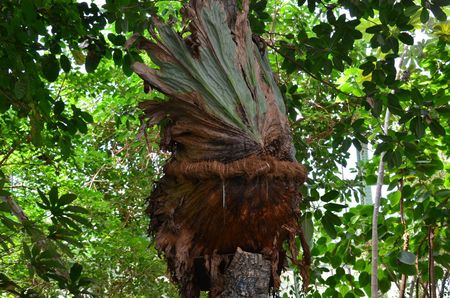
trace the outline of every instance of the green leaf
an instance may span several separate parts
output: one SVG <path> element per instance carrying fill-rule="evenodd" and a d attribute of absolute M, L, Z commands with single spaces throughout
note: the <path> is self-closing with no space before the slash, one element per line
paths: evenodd
<path fill-rule="evenodd" d="M 89 212 L 90 211 L 82 207 L 78 206 L 69 206 L 65 208 L 64 207 L 64 211 L 69 212 L 80 213 L 84 214 L 88 214 Z"/>
<path fill-rule="evenodd" d="M 315 0 L 307 0 L 308 3 L 307 4 L 309 12 L 313 13 L 315 9 L 315 4 L 316 6 Z"/>
<path fill-rule="evenodd" d="M 396 206 L 399 202 L 401 197 L 401 193 L 400 191 L 396 191 L 391 193 L 387 196 L 390 201 L 392 206 Z"/>
<path fill-rule="evenodd" d="M 49 199 L 52 204 L 56 206 L 58 203 L 58 188 L 57 186 L 53 186 L 50 191 L 49 194 Z"/>
<path fill-rule="evenodd" d="M 58 78 L 60 67 L 58 61 L 55 57 L 54 55 L 46 55 L 42 57 L 41 61 L 41 65 L 44 78 L 46 78 L 49 82 L 53 82 Z"/>
<path fill-rule="evenodd" d="M 8 228 L 13 231 L 14 231 L 21 226 L 20 223 L 16 222 L 17 221 L 12 220 L 9 218 L 4 216 L 0 216 L 0 221 Z"/>
<path fill-rule="evenodd" d="M 445 22 L 447 19 L 447 17 L 445 13 L 439 6 L 435 4 L 431 4 L 430 8 L 434 16 L 440 21 Z"/>
<path fill-rule="evenodd" d="M 344 71 L 344 65 L 342 61 L 343 60 L 336 56 L 333 56 L 332 61 L 333 61 L 333 65 L 335 68 L 336 69 L 342 72 Z"/>
<path fill-rule="evenodd" d="M 431 124 L 430 122 L 429 127 L 432 133 L 436 136 L 445 136 L 446 134 L 445 130 L 441 125 L 437 119 L 432 119 Z"/>
<path fill-rule="evenodd" d="M 376 175 L 369 175 L 365 177 L 365 181 L 367 185 L 375 185 L 377 181 L 377 179 L 378 179 Z"/>
<path fill-rule="evenodd" d="M 112 44 L 116 44 L 116 35 L 112 33 L 109 33 L 107 36 L 107 37 L 111 42 Z"/>
<path fill-rule="evenodd" d="M 383 83 L 385 79 L 385 74 L 382 70 L 378 69 L 377 69 L 372 72 L 372 81 L 379 85 L 383 85 Z"/>
<path fill-rule="evenodd" d="M 391 287 L 391 281 L 386 277 L 384 277 L 379 280 L 379 288 L 382 293 L 384 293 L 388 292 Z"/>
<path fill-rule="evenodd" d="M 407 251 L 402 251 L 397 259 L 401 262 L 408 265 L 414 265 L 416 260 L 416 256 L 412 253 Z"/>
<path fill-rule="evenodd" d="M 334 225 L 339 225 L 341 224 L 341 220 L 340 217 L 339 217 L 333 213 L 329 211 L 326 211 L 324 215 L 325 219 L 326 217 L 328 221 Z"/>
<path fill-rule="evenodd" d="M 81 115 L 82 119 L 88 123 L 93 123 L 94 121 L 92 115 L 87 112 L 83 112 L 85 111 L 81 112 L 80 117 Z"/>
<path fill-rule="evenodd" d="M 262 20 L 269 20 L 270 18 L 270 14 L 264 11 L 260 12 L 257 12 L 258 18 Z"/>
<path fill-rule="evenodd" d="M 401 116 L 404 114 L 403 108 L 401 106 L 398 97 L 392 94 L 388 94 L 388 107 L 391 112 L 392 113 Z"/>
<path fill-rule="evenodd" d="M 102 57 L 98 52 L 93 49 L 90 49 L 87 54 L 85 66 L 86 72 L 91 73 L 95 71 L 99 64 Z"/>
<path fill-rule="evenodd" d="M 59 256 L 55 249 L 49 248 L 51 249 L 46 249 L 39 254 L 39 258 L 42 259 L 51 259 Z"/>
<path fill-rule="evenodd" d="M 58 206 L 62 206 L 67 205 L 74 201 L 77 197 L 75 194 L 67 193 L 63 195 L 62 195 L 59 200 L 58 202 Z"/>
<path fill-rule="evenodd" d="M 35 147 L 41 147 L 42 145 L 42 134 L 41 134 L 43 127 L 43 122 L 41 116 L 39 112 L 36 108 L 33 108 L 32 111 L 29 116 L 31 127 L 31 132 L 32 142 Z"/>
<path fill-rule="evenodd" d="M 126 53 L 123 59 L 122 68 L 123 71 L 126 76 L 130 76 L 134 73 L 133 72 L 131 69 L 132 60 L 132 56 L 128 53 Z"/>
<path fill-rule="evenodd" d="M 321 198 L 322 201 L 327 202 L 331 201 L 335 199 L 339 196 L 339 192 L 335 190 L 332 190 L 324 194 Z"/>
<path fill-rule="evenodd" d="M 65 276 L 58 273 L 55 273 L 54 271 L 52 272 L 47 272 L 45 275 L 45 277 L 52 279 L 56 281 L 57 281 L 60 286 L 60 287 L 65 288 L 67 283 L 66 277 Z"/>
<path fill-rule="evenodd" d="M 37 189 L 39 195 L 41 199 L 44 204 L 45 205 L 49 207 L 50 207 L 51 204 L 50 203 L 48 199 L 42 191 L 38 189 L 38 191 Z"/>
<path fill-rule="evenodd" d="M 438 191 L 435 194 L 436 197 L 441 198 L 449 198 L 450 196 L 450 189 L 442 189 Z"/>
<path fill-rule="evenodd" d="M 420 16 L 420 20 L 424 25 L 429 19 L 429 13 L 427 9 L 427 8 L 423 7 Z"/>
<path fill-rule="evenodd" d="M 326 218 L 325 216 L 323 217 L 322 218 L 322 224 L 324 228 L 326 233 L 333 239 L 334 239 L 337 237 L 337 233 L 335 228 L 333 224 L 329 220 L 329 218 Z"/>
<path fill-rule="evenodd" d="M 324 205 L 324 208 L 330 211 L 340 211 L 345 208 L 349 206 L 340 204 L 333 203 L 328 203 Z"/>
<path fill-rule="evenodd" d="M 63 216 L 59 218 L 59 221 L 66 225 L 66 226 L 70 227 L 79 232 L 81 232 L 81 228 L 76 222 L 69 218 L 64 216 Z M 66 239 L 59 236 L 59 238 L 63 239 L 67 241 L 70 241 Z"/>
<path fill-rule="evenodd" d="M 93 279 L 82 277 L 79 281 L 79 283 L 78 281 L 79 286 L 86 286 L 92 283 L 93 281 Z"/>
<path fill-rule="evenodd" d="M 81 216 L 77 214 L 71 213 L 66 213 L 65 216 L 68 217 L 69 217 L 78 222 L 88 227 L 91 227 L 92 225 L 87 218 Z"/>
<path fill-rule="evenodd" d="M 55 115 L 61 115 L 61 114 L 64 110 L 65 105 L 63 101 L 56 101 L 54 104 L 53 111 Z"/>
<path fill-rule="evenodd" d="M 301 227 L 305 236 L 306 240 L 310 247 L 312 247 L 313 244 L 312 239 L 313 241 L 314 225 L 311 216 L 305 216 L 301 224 Z"/>
<path fill-rule="evenodd" d="M 362 146 L 359 140 L 355 138 L 353 140 L 352 138 L 352 143 L 358 151 L 361 151 L 362 150 Z"/>
<path fill-rule="evenodd" d="M 113 55 L 113 59 L 114 63 L 118 66 L 122 65 L 122 51 L 118 49 L 116 49 L 115 51 L 114 49 Z"/>
<path fill-rule="evenodd" d="M 380 25 L 375 25 L 370 27 L 366 29 L 366 32 L 371 34 L 375 34 L 381 31 L 385 28 L 385 25 L 378 24 Z"/>
<path fill-rule="evenodd" d="M 423 137 L 425 133 L 425 129 L 422 118 L 418 116 L 417 116 L 413 118 L 410 123 L 410 131 L 414 133 L 416 137 L 417 138 L 419 139 Z"/>
<path fill-rule="evenodd" d="M 56 259 L 42 259 L 38 261 L 38 266 L 41 266 L 48 267 L 54 270 L 55 268 L 60 269 L 65 269 L 64 265 L 62 264 L 60 260 Z"/>
<path fill-rule="evenodd" d="M 371 61 L 369 61 L 365 63 L 359 66 L 361 67 L 358 68 L 363 69 L 363 76 L 367 76 L 368 75 L 375 69 L 375 64 Z"/>
<path fill-rule="evenodd" d="M 11 194 L 12 193 L 4 189 L 0 189 L 0 196 L 10 196 Z"/>
<path fill-rule="evenodd" d="M 30 260 L 31 258 L 31 252 L 29 247 L 26 242 L 23 241 L 22 244 L 22 246 L 25 258 L 26 258 Z"/>
<path fill-rule="evenodd" d="M 0 212 L 10 212 L 10 209 L 9 205 L 5 202 L 0 202 Z"/>
<path fill-rule="evenodd" d="M 399 40 L 403 42 L 405 44 L 409 45 L 413 45 L 414 43 L 414 38 L 409 34 L 405 32 L 401 32 L 398 36 Z"/>
<path fill-rule="evenodd" d="M 355 295 L 351 292 L 347 292 L 344 297 L 345 298 L 355 298 Z"/>
<path fill-rule="evenodd" d="M 391 167 L 393 168 L 400 167 L 402 163 L 402 157 L 401 153 L 397 150 L 393 150 L 388 159 L 388 161 Z"/>
<path fill-rule="evenodd" d="M 411 93 L 411 97 L 415 103 L 420 104 L 418 105 L 422 104 L 423 100 L 424 100 L 422 95 L 418 89 L 416 88 L 412 88 Z"/>
<path fill-rule="evenodd" d="M 77 65 L 81 65 L 85 64 L 86 58 L 81 50 L 73 50 L 72 53 L 73 56 Z"/>
<path fill-rule="evenodd" d="M 27 82 L 24 80 L 20 79 L 16 81 L 14 88 L 14 95 L 15 95 L 17 99 L 21 99 L 26 95 L 27 87 Z"/>
<path fill-rule="evenodd" d="M 370 273 L 365 272 L 361 272 L 358 279 L 360 287 L 362 288 L 370 284 L 370 280 L 371 278 L 369 274 Z"/>
<path fill-rule="evenodd" d="M 60 63 L 61 67 L 66 73 L 70 72 L 71 68 L 71 64 L 70 61 L 67 56 L 63 55 L 61 55 L 60 58 Z"/>
<path fill-rule="evenodd" d="M 71 268 L 70 270 L 70 274 L 69 275 L 72 282 L 72 283 L 76 283 L 80 277 L 81 275 L 82 269 L 82 265 L 81 265 L 78 263 L 74 263 Z"/>

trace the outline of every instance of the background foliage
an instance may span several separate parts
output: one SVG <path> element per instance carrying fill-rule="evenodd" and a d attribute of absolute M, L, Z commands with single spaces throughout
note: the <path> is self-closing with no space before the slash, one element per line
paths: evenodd
<path fill-rule="evenodd" d="M 387 164 L 379 223 L 380 255 L 379 281 L 382 294 L 401 287 L 403 274 L 409 293 L 422 297 L 449 291 L 450 237 L 448 229 L 450 186 L 449 152 L 450 148 L 449 63 L 450 25 L 446 16 L 448 1 L 371 1 L 297 1 L 252 1 L 250 21 L 254 32 L 265 38 L 275 74 L 285 97 L 293 130 L 298 160 L 309 167 L 309 179 L 303 189 L 302 224 L 310 239 L 313 258 L 311 297 L 362 297 L 370 294 L 370 263 L 372 206 L 366 185 L 375 185 L 379 159 L 383 158 Z M 181 1 L 109 0 L 99 8 L 94 2 L 7 0 L 0 3 L 0 197 L 0 290 L 21 297 L 64 295 L 133 296 L 157 297 L 165 293 L 169 297 L 176 297 L 176 291 L 164 278 L 165 268 L 146 237 L 145 199 L 152 189 L 152 182 L 159 177 L 160 164 L 166 155 L 157 149 L 158 128 L 142 126 L 137 103 L 145 99 L 161 97 L 155 91 L 145 95 L 140 79 L 131 74 L 130 63 L 140 58 L 138 53 L 122 48 L 126 40 L 133 32 L 144 32 L 153 13 L 168 21 L 176 22 Z M 350 152 L 367 149 L 373 151 L 373 155 L 353 166 Z M 299 297 L 296 274 L 286 295 Z M 392 114 L 387 134 L 381 130 L 387 108 Z M 24 211 L 18 217 L 15 206 Z"/>

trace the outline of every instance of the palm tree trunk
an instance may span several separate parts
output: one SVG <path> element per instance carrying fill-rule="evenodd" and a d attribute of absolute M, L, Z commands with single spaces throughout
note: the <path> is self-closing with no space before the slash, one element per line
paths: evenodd
<path fill-rule="evenodd" d="M 210 297 L 233 298 L 244 297 L 269 298 L 269 289 L 271 274 L 271 262 L 263 257 L 265 256 L 260 254 L 245 252 L 238 248 L 231 263 L 228 267 L 219 285 L 212 285 L 213 290 L 210 293 Z"/>
<path fill-rule="evenodd" d="M 135 45 L 137 49 L 146 51 L 158 68 L 151 68 L 141 62 L 135 62 L 131 67 L 144 81 L 146 86 L 150 86 L 168 96 L 168 100 L 161 102 L 145 102 L 141 104 L 150 125 L 161 123 L 161 148 L 173 153 L 164 168 L 164 176 L 157 184 L 149 199 L 148 213 L 151 219 L 149 233 L 154 236 L 156 248 L 166 257 L 172 280 L 177 284 L 183 297 L 198 297 L 201 290 L 209 290 L 211 297 L 254 297 L 255 293 L 265 295 L 278 286 L 286 255 L 290 253 L 294 262 L 298 259 L 295 236 L 300 236 L 299 207 L 301 199 L 298 189 L 306 177 L 306 169 L 297 163 L 283 97 L 276 83 L 268 60 L 264 41 L 252 33 L 248 22 L 249 0 L 243 0 L 241 9 L 236 7 L 236 0 L 192 0 L 181 12 L 189 25 L 180 34 L 154 17 L 149 39 L 135 34 L 127 43 L 128 48 Z M 300 266 L 305 289 L 308 285 L 309 253 L 301 240 L 305 256 Z M 289 245 L 288 252 L 284 245 L 286 241 Z M 240 290 L 244 296 L 236 296 Z"/>

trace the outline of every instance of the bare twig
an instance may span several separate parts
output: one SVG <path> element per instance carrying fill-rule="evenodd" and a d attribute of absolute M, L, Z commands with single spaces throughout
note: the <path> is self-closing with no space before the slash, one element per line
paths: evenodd
<path fill-rule="evenodd" d="M 10 156 L 15 150 L 16 147 L 14 146 L 12 146 L 5 155 L 0 162 L 0 167 L 5 163 Z"/>
<path fill-rule="evenodd" d="M 106 164 L 105 164 L 101 166 L 96 172 L 88 184 L 88 188 L 90 188 L 91 189 L 93 185 L 93 183 L 97 180 L 95 180 L 99 173 L 105 168 Z"/>

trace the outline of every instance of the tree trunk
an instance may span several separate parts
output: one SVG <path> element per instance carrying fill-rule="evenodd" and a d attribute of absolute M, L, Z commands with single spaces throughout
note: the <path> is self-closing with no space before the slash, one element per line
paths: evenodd
<path fill-rule="evenodd" d="M 271 72 L 264 41 L 251 32 L 248 21 L 249 1 L 243 1 L 241 10 L 237 8 L 234 0 L 192 0 L 181 11 L 187 27 L 178 32 L 154 17 L 149 39 L 135 34 L 127 43 L 127 48 L 133 45 L 147 53 L 158 68 L 153 69 L 140 62 L 135 62 L 131 67 L 144 81 L 146 87 L 150 86 L 169 96 L 167 101 L 141 103 L 150 126 L 161 123 L 161 148 L 173 153 L 164 168 L 164 175 L 149 198 L 148 212 L 151 218 L 149 232 L 154 236 L 156 248 L 166 256 L 172 280 L 178 285 L 183 297 L 198 297 L 201 290 L 210 290 L 212 296 L 232 297 L 239 288 L 252 280 L 266 287 L 263 292 L 259 286 L 257 292 L 269 293 L 270 289 L 279 287 L 281 272 L 288 253 L 296 263 L 297 257 L 296 236 L 300 235 L 299 216 L 300 195 L 298 189 L 306 177 L 306 169 L 295 161 L 295 153 L 283 98 Z M 301 240 L 305 256 L 300 264 L 300 271 L 304 278 L 304 289 L 308 286 L 309 253 Z M 261 277 L 270 272 L 269 282 Z M 284 242 L 288 242 L 289 252 L 285 248 Z M 240 253 L 239 248 L 252 254 Z M 250 294 L 256 289 L 253 284 Z"/>
<path fill-rule="evenodd" d="M 371 253 L 372 251 L 371 278 L 371 297 L 376 298 L 378 297 L 378 219 L 380 204 L 383 183 L 384 177 L 384 169 L 385 165 L 383 159 L 386 152 L 382 152 L 380 156 L 380 160 L 378 170 L 378 175 L 377 179 L 376 190 L 374 200 L 374 206 L 372 222 L 372 246 Z M 385 115 L 383 130 L 384 133 L 387 134 L 389 125 L 390 112 L 387 108 Z"/>
<path fill-rule="evenodd" d="M 263 255 L 254 253 L 245 252 L 238 248 L 233 258 L 222 279 L 220 279 L 219 284 L 212 285 L 212 289 L 210 295 L 212 297 L 229 298 L 244 297 L 267 298 L 269 297 L 268 289 L 269 289 L 271 274 L 271 264 L 270 260 L 265 259 Z"/>

